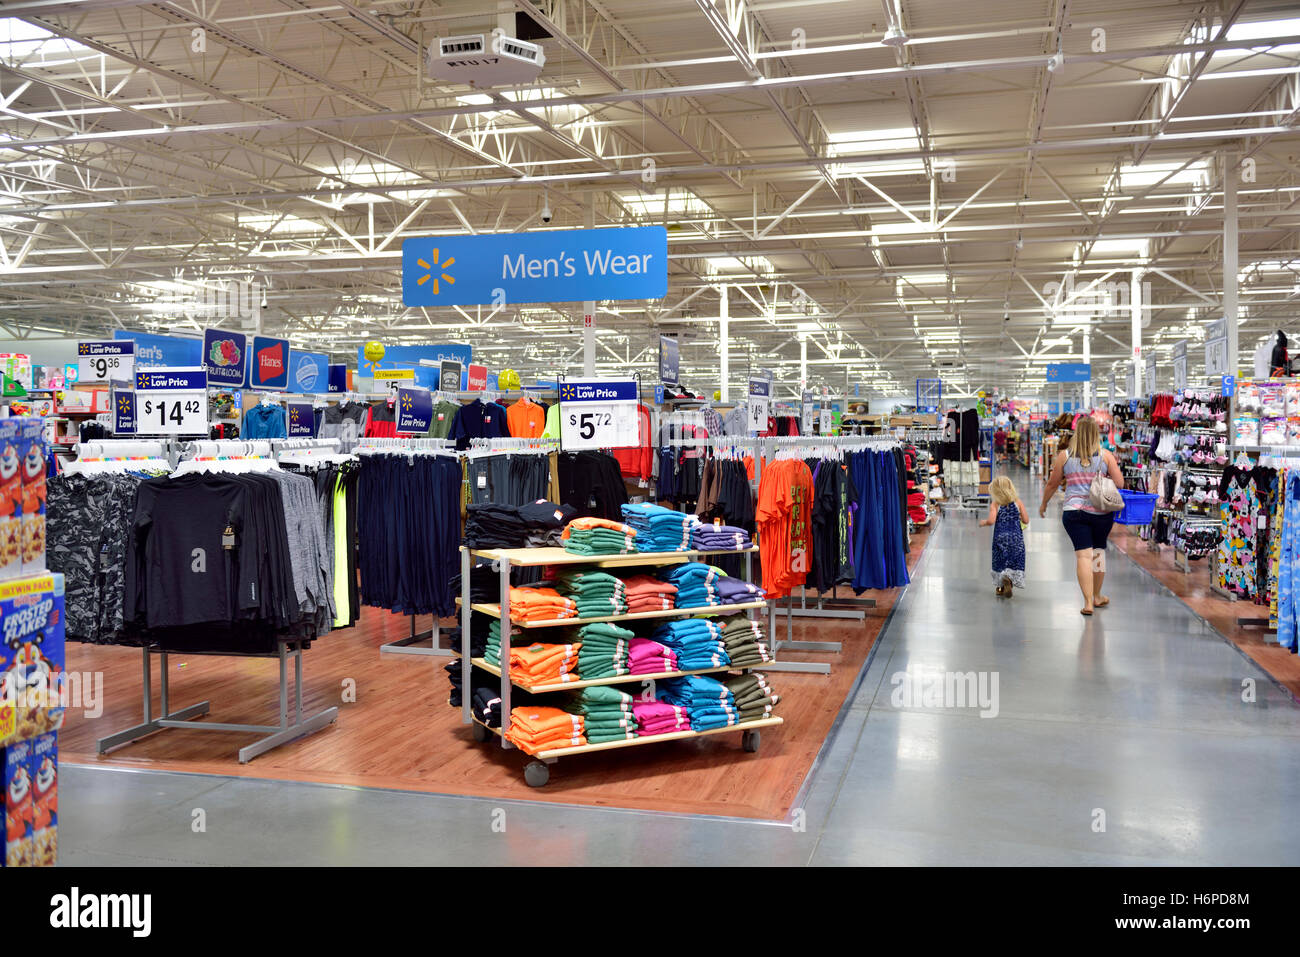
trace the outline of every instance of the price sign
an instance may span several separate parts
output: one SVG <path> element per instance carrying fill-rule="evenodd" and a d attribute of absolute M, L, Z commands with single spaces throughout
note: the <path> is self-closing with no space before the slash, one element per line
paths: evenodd
<path fill-rule="evenodd" d="M 135 342 L 130 340 L 114 340 L 110 341 L 91 341 L 78 343 L 78 353 L 76 381 L 82 382 L 130 381 L 134 371 L 134 358 Z"/>
<path fill-rule="evenodd" d="M 1146 369 L 1144 386 L 1148 393 L 1153 393 L 1157 391 L 1157 365 L 1156 356 L 1154 350 L 1147 356 L 1146 363 Z"/>
<path fill-rule="evenodd" d="M 594 379 L 590 380 L 567 380 L 560 383 L 561 444 L 567 449 L 592 449 L 637 446 L 640 440 L 637 417 L 638 385 L 634 379 Z"/>
<path fill-rule="evenodd" d="M 1135 371 L 1131 368 L 1126 374 L 1126 396 L 1131 400 L 1135 398 Z"/>
<path fill-rule="evenodd" d="M 802 391 L 801 420 L 800 427 L 802 434 L 811 434 L 814 427 L 814 420 L 817 414 L 817 410 L 815 406 L 813 393 L 808 391 Z"/>
<path fill-rule="evenodd" d="M 432 394 L 427 390 L 411 388 L 399 388 L 397 402 L 397 432 L 404 433 L 426 434 L 431 427 L 433 414 Z M 457 386 L 459 386 L 459 364 L 457 364 L 456 376 Z"/>
<path fill-rule="evenodd" d="M 1206 371 L 1206 376 L 1220 376 L 1229 374 L 1227 350 L 1227 323 L 1225 318 L 1206 323 L 1205 355 Z"/>
<path fill-rule="evenodd" d="M 747 429 L 751 432 L 763 432 L 767 430 L 770 411 L 770 405 L 772 390 L 770 380 L 765 377 L 750 377 L 748 381 L 748 401 L 747 405 L 748 417 Z"/>
<path fill-rule="evenodd" d="M 287 408 L 287 418 L 286 429 L 288 438 L 306 437 L 313 437 L 315 429 L 315 420 L 313 405 L 309 403 L 288 403 Z"/>
<path fill-rule="evenodd" d="M 1109 375 L 1108 388 L 1108 394 L 1107 401 L 1108 405 L 1114 405 L 1116 397 L 1116 378 L 1113 372 Z"/>
<path fill-rule="evenodd" d="M 833 430 L 833 414 L 831 409 L 827 408 L 823 408 L 820 412 L 819 431 L 822 435 L 830 435 Z"/>
<path fill-rule="evenodd" d="M 122 390 L 113 390 L 113 431 L 115 435 L 132 435 L 136 433 L 135 392 Z"/>
<path fill-rule="evenodd" d="M 136 393 L 134 402 L 138 434 L 207 435 L 208 429 L 207 379 L 204 369 L 163 369 L 137 372 L 135 378 Z"/>
<path fill-rule="evenodd" d="M 1173 346 L 1173 388 L 1177 391 L 1183 391 L 1187 386 L 1187 344 L 1184 339 Z"/>

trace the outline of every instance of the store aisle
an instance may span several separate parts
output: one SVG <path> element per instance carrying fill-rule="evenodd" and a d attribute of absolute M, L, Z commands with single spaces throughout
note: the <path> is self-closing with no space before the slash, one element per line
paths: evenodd
<path fill-rule="evenodd" d="M 1088 621 L 1079 616 L 1072 555 L 1056 514 L 1037 520 L 1035 494 L 1016 467 L 1034 521 L 1027 542 L 1029 587 L 1008 602 L 997 600 L 988 576 L 988 534 L 969 513 L 944 520 L 879 644 L 874 659 L 810 778 L 793 820 L 770 823 L 195 775 L 67 766 L 63 769 L 60 864 L 79 864 L 633 864 L 1293 864 L 1300 861 L 1300 836 L 1281 811 L 1300 799 L 1300 706 L 1126 557 L 1112 551 L 1107 589 L 1114 604 Z M 914 685 L 927 676 L 975 672 L 996 695 L 996 717 L 981 718 L 979 709 L 890 700 L 909 671 Z M 1242 702 L 1242 680 L 1253 679 L 1257 700 Z M 199 809 L 206 830 L 193 829 Z"/>

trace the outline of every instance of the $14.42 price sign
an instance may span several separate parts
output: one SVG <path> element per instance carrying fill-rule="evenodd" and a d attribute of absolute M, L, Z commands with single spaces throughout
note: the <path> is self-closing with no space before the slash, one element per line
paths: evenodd
<path fill-rule="evenodd" d="M 561 442 L 564 448 L 578 450 L 635 446 L 640 443 L 637 417 L 638 389 L 636 380 L 628 379 L 577 380 L 567 380 L 560 383 Z"/>
<path fill-rule="evenodd" d="M 142 370 L 135 375 L 135 409 L 138 434 L 206 435 L 208 431 L 207 373 L 201 369 L 187 369 Z"/>

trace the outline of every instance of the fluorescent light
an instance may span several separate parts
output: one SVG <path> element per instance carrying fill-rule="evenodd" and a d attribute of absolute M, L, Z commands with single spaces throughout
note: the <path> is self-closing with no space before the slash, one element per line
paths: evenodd
<path fill-rule="evenodd" d="M 902 290 L 912 286 L 945 285 L 949 279 L 947 273 L 936 272 L 934 273 L 917 273 L 903 274 L 897 277 L 896 285 L 900 295 Z"/>
<path fill-rule="evenodd" d="M 1208 160 L 1199 160 L 1191 163 L 1175 162 L 1145 163 L 1140 165 L 1128 164 L 1121 165 L 1119 171 L 1119 185 L 1121 190 L 1138 190 L 1159 183 L 1163 185 L 1180 184 L 1207 185 L 1210 176 Z"/>
<path fill-rule="evenodd" d="M 713 257 L 705 259 L 705 269 L 707 273 L 715 275 L 723 273 L 740 272 L 751 272 L 766 275 L 774 274 L 775 270 L 770 261 L 766 257 L 757 256 L 753 257 Z"/>
<path fill-rule="evenodd" d="M 671 189 L 657 194 L 626 194 L 617 196 L 619 201 L 630 213 L 639 218 L 652 218 L 663 215 L 665 211 L 670 215 L 687 215 L 708 213 L 711 209 L 687 189 Z"/>
<path fill-rule="evenodd" d="M 828 133 L 828 155 L 833 157 L 868 153 L 872 154 L 902 151 L 920 151 L 921 144 L 915 128 L 907 127 L 837 132 Z M 920 174 L 925 171 L 924 163 L 919 159 L 884 160 L 833 165 L 831 171 L 834 178 L 850 178 L 855 176 Z"/>

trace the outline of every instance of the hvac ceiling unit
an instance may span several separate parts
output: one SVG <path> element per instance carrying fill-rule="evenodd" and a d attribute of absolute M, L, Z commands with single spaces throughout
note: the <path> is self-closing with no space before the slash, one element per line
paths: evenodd
<path fill-rule="evenodd" d="M 480 88 L 523 85 L 535 80 L 545 64 L 545 55 L 540 45 L 505 36 L 495 38 L 488 33 L 438 39 L 428 50 L 427 69 L 431 78 L 444 82 L 461 83 Z"/>

